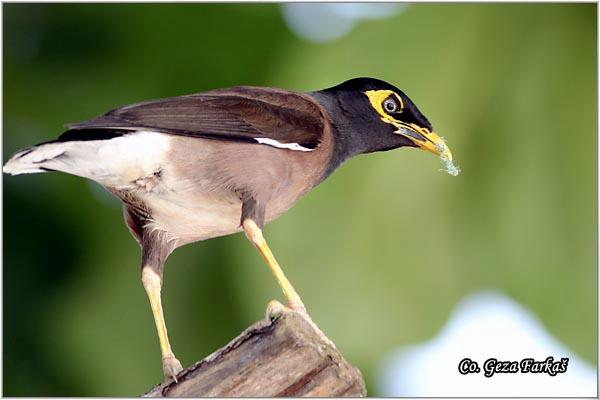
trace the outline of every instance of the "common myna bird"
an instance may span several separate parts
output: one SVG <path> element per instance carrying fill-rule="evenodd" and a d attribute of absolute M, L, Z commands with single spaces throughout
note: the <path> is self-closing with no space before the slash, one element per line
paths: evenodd
<path fill-rule="evenodd" d="M 285 276 L 262 235 L 263 225 L 274 220 L 285 212 L 302 196 L 324 180 L 345 160 L 355 155 L 404 147 L 417 147 L 437 154 L 451 167 L 452 156 L 444 141 L 434 132 L 428 120 L 401 90 L 383 81 L 370 78 L 356 78 L 325 90 L 303 93 L 273 88 L 237 87 L 151 101 L 117 108 L 89 121 L 68 125 L 68 130 L 56 139 L 18 152 L 4 166 L 4 172 L 14 175 L 54 171 L 61 171 L 96 181 L 122 201 L 125 222 L 142 249 L 141 278 L 150 302 L 158 333 L 165 376 L 174 378 L 182 368 L 169 343 L 161 302 L 161 292 L 164 263 L 173 250 L 186 244 L 243 231 L 264 258 L 284 293 L 289 307 L 309 318 L 302 300 Z"/>

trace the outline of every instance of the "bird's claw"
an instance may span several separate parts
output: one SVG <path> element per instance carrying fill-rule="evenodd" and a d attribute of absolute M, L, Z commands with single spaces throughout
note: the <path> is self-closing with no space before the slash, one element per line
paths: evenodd
<path fill-rule="evenodd" d="M 298 314 L 312 327 L 322 340 L 330 345 L 334 348 L 336 348 L 335 344 L 328 338 L 314 322 L 308 313 L 303 303 L 295 304 L 289 304 L 288 306 L 284 306 L 283 304 L 276 300 L 272 300 L 267 304 L 266 315 L 266 319 L 273 321 L 279 317 L 286 312 L 295 312 Z"/>
<path fill-rule="evenodd" d="M 164 374 L 167 379 L 172 379 L 177 383 L 177 374 L 183 370 L 182 366 L 179 360 L 175 356 L 171 355 L 172 356 L 163 357 L 162 361 L 163 369 Z"/>
<path fill-rule="evenodd" d="M 267 304 L 266 313 L 266 318 L 270 320 L 274 320 L 286 312 L 296 312 L 300 314 L 304 317 L 310 319 L 310 318 L 304 305 L 302 302 L 289 302 L 287 306 L 285 306 L 277 300 L 272 300 Z"/>
<path fill-rule="evenodd" d="M 276 300 L 272 300 L 267 304 L 266 313 L 266 317 L 267 319 L 272 321 L 276 319 L 282 315 L 282 314 L 288 310 L 288 308 L 286 307 L 278 301 Z"/>

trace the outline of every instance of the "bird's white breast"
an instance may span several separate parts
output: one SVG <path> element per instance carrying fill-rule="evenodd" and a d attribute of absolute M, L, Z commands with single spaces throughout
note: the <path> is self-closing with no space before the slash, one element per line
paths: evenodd
<path fill-rule="evenodd" d="M 149 228 L 162 230 L 167 232 L 168 236 L 180 245 L 206 239 L 225 235 L 240 231 L 241 202 L 233 196 L 220 196 L 213 193 L 206 193 L 198 190 L 188 194 L 182 194 L 175 192 L 147 193 L 141 197 L 150 210 L 153 222 L 149 223 Z"/>

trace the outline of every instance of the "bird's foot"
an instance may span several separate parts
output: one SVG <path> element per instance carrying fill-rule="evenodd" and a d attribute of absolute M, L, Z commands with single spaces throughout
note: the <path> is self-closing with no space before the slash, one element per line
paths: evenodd
<path fill-rule="evenodd" d="M 266 317 L 267 319 L 272 321 L 280 316 L 285 312 L 290 310 L 278 301 L 276 300 L 272 300 L 267 304 L 266 313 Z"/>
<path fill-rule="evenodd" d="M 163 357 L 162 360 L 163 371 L 166 378 L 168 379 L 172 379 L 177 383 L 177 374 L 183 370 L 182 366 L 179 360 L 173 355 L 168 355 L 170 356 Z"/>
<path fill-rule="evenodd" d="M 328 338 L 314 322 L 308 313 L 303 303 L 301 302 L 292 304 L 291 301 L 287 307 L 282 304 L 276 300 L 271 300 L 268 304 L 266 314 L 267 319 L 272 320 L 277 318 L 286 312 L 295 312 L 302 316 L 316 332 L 322 340 L 330 345 L 335 349 L 336 347 L 334 343 Z"/>
<path fill-rule="evenodd" d="M 271 300 L 267 305 L 266 314 L 266 318 L 272 320 L 280 316 L 285 312 L 296 312 L 300 314 L 305 318 L 311 319 L 310 318 L 303 303 L 301 302 L 289 302 L 287 307 L 283 304 L 276 300 Z"/>

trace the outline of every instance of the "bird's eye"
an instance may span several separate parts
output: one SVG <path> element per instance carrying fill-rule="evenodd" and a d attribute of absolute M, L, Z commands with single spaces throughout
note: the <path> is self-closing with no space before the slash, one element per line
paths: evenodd
<path fill-rule="evenodd" d="M 387 113 L 395 113 L 399 111 L 399 107 L 397 102 L 396 101 L 393 97 L 388 97 L 383 103 L 382 105 L 384 109 Z"/>

